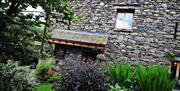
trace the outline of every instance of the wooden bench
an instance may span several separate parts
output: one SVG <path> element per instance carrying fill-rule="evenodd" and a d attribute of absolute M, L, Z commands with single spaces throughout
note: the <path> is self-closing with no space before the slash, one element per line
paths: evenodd
<path fill-rule="evenodd" d="M 174 39 L 178 38 L 177 37 L 177 33 L 179 30 L 179 26 L 178 26 L 180 22 L 180 19 L 179 21 L 175 21 L 175 28 L 174 35 Z"/>
<path fill-rule="evenodd" d="M 176 72 L 175 77 L 178 81 L 179 78 L 180 72 L 180 57 L 176 57 L 175 60 L 174 64 L 176 64 Z"/>

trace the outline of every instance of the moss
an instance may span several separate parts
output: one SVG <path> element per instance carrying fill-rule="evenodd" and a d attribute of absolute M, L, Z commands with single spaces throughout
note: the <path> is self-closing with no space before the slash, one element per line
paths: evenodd
<path fill-rule="evenodd" d="M 98 38 L 96 41 L 97 44 L 105 43 L 107 40 L 104 38 Z"/>
<path fill-rule="evenodd" d="M 107 37 L 105 36 L 99 35 L 101 36 L 97 35 L 90 34 L 86 33 L 88 34 L 74 33 L 63 31 L 57 31 L 57 33 L 54 33 L 52 38 L 56 38 L 68 40 L 77 41 L 90 43 L 101 44 L 105 44 L 107 41 Z"/>

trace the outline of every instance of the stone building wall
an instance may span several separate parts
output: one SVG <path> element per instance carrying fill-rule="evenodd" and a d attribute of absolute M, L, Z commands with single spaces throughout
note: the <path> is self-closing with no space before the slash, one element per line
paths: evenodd
<path fill-rule="evenodd" d="M 55 47 L 55 55 L 57 63 L 60 61 L 66 59 L 64 60 L 69 60 L 74 61 L 72 60 L 78 61 L 82 61 L 86 62 L 90 60 L 93 61 L 91 60 L 96 60 L 96 58 L 97 54 L 101 54 L 103 52 L 100 50 L 96 49 L 84 48 L 76 46 L 65 45 L 61 44 L 56 44 Z"/>
<path fill-rule="evenodd" d="M 174 29 L 175 25 L 174 21 L 176 20 L 180 20 L 180 2 L 177 1 L 179 0 L 145 0 L 145 2 L 140 4 L 141 5 L 123 5 L 113 4 L 116 2 L 112 0 L 71 0 L 71 4 L 77 15 L 78 14 L 82 13 L 85 15 L 85 19 L 82 22 L 80 26 L 76 25 L 77 24 L 72 24 L 71 27 L 72 30 L 78 30 L 94 32 L 99 32 L 108 33 L 109 35 L 109 40 L 105 54 L 110 57 L 116 59 L 125 59 L 134 61 L 138 60 L 143 61 L 153 62 L 158 61 L 162 61 L 166 60 L 164 56 L 166 52 L 172 51 L 176 53 L 180 53 L 180 39 L 173 39 Z M 135 9 L 134 16 L 133 27 L 133 31 L 131 32 L 114 31 L 117 11 L 117 9 L 127 9 L 130 8 Z"/>

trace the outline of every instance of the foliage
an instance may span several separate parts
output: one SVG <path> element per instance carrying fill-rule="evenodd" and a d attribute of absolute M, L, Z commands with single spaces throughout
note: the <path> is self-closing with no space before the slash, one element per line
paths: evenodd
<path fill-rule="evenodd" d="M 56 72 L 57 73 L 53 73 L 50 77 L 50 75 L 47 75 L 45 78 L 47 82 L 48 83 L 52 83 L 60 79 L 61 75 L 60 74 Z"/>
<path fill-rule="evenodd" d="M 111 85 L 109 85 L 109 90 L 107 91 L 130 91 L 126 88 L 122 88 L 124 87 L 118 86 L 120 85 L 116 83 L 115 86 Z"/>
<path fill-rule="evenodd" d="M 54 67 L 55 63 L 55 59 L 53 58 L 48 58 L 45 60 L 41 60 L 39 64 L 37 65 L 36 70 L 35 72 L 37 76 L 42 76 L 46 74 L 48 70 L 49 69 L 53 67 Z"/>
<path fill-rule="evenodd" d="M 158 66 L 160 65 L 156 65 L 151 67 L 145 67 L 147 68 L 140 66 L 139 65 L 136 69 L 136 75 L 137 83 L 139 87 L 139 91 L 172 91 L 173 87 L 174 89 L 175 84 L 175 80 L 174 80 L 170 78 L 170 74 L 168 72 L 168 68 L 163 66 L 163 67 Z"/>
<path fill-rule="evenodd" d="M 45 83 L 47 84 L 42 84 L 37 87 L 34 91 L 54 91 L 53 86 L 53 84 L 51 83 Z"/>
<path fill-rule="evenodd" d="M 98 54 L 97 56 L 97 60 L 102 61 L 106 61 L 106 56 L 103 54 Z"/>
<path fill-rule="evenodd" d="M 167 52 L 165 56 L 167 57 L 169 61 L 174 62 L 175 60 L 175 54 L 170 52 L 168 52 L 168 54 Z"/>
<path fill-rule="evenodd" d="M 34 40 L 39 40 L 36 38 L 40 38 L 37 36 L 40 36 L 40 30 L 34 27 L 37 23 L 30 20 L 31 18 L 22 14 L 18 14 L 18 17 L 14 17 L 12 18 L 7 16 L 8 19 L 4 22 L 3 23 L 7 25 L 1 26 L 0 27 L 3 27 L 3 29 L 1 29 L 0 34 L 1 35 L 0 38 L 0 50 L 2 51 L 0 54 L 1 55 L 0 59 L 3 60 L 13 59 L 19 61 L 23 64 L 29 64 L 28 61 L 31 62 L 35 60 L 39 57 L 38 52 L 38 47 L 33 45 Z M 0 22 L 2 23 L 1 20 Z"/>
<path fill-rule="evenodd" d="M 61 19 L 64 21 L 58 21 L 61 23 L 66 23 L 65 20 L 70 18 L 71 20 L 71 17 L 67 17 L 67 14 L 71 14 L 72 17 L 73 15 L 70 5 L 69 0 L 0 0 L 0 45 L 0 51 L 1 49 L 0 56 L 1 54 L 0 59 L 4 60 L 8 60 L 9 59 L 21 62 L 24 65 L 30 64 L 35 61 L 37 61 L 40 56 L 39 54 L 41 47 L 45 47 L 43 46 L 37 45 L 36 46 L 34 42 L 39 41 L 37 42 L 43 41 L 42 45 L 46 40 L 47 42 L 48 33 L 47 31 L 49 27 L 54 21 L 53 22 L 51 21 L 57 19 Z M 24 14 L 25 11 L 26 13 L 26 8 L 30 6 L 34 8 L 35 8 L 39 6 L 45 11 L 40 15 L 36 16 L 32 14 Z M 53 12 L 57 12 L 59 16 L 56 17 L 53 13 Z M 45 27 L 44 32 L 40 25 L 44 25 Z M 40 18 L 44 18 L 46 22 L 40 20 Z"/>
<path fill-rule="evenodd" d="M 60 77 L 60 74 L 53 70 L 53 68 L 55 65 L 55 59 L 53 58 L 48 58 L 44 60 L 40 60 L 42 61 L 37 65 L 35 72 L 36 75 L 42 83 L 43 82 L 51 83 L 60 79 L 61 75 Z"/>
<path fill-rule="evenodd" d="M 114 83 L 118 83 L 121 87 L 125 87 L 130 88 L 130 87 L 132 83 L 132 76 L 130 68 L 131 67 L 127 64 L 116 64 L 115 66 L 111 66 L 106 68 L 106 72 L 114 82 Z"/>
<path fill-rule="evenodd" d="M 62 77 L 60 81 L 56 82 L 55 87 L 56 91 L 105 91 L 107 86 L 107 84 L 106 86 L 108 80 L 106 76 L 100 71 L 95 67 L 97 66 L 89 65 L 78 66 L 76 65 L 77 66 L 72 66 L 69 70 L 62 74 Z"/>
<path fill-rule="evenodd" d="M 42 40 L 41 50 L 40 51 L 43 56 L 44 54 L 43 55 L 44 48 L 44 43 L 47 41 L 48 27 L 54 24 L 55 23 L 57 23 L 70 24 L 70 23 L 74 18 L 75 17 L 74 14 L 73 10 L 70 5 L 70 0 L 42 0 L 41 3 L 38 4 L 42 7 L 43 11 L 44 9 L 44 13 L 45 23 L 44 24 L 45 26 L 42 37 L 43 37 Z M 60 18 L 61 20 L 59 21 L 58 19 Z M 55 12 L 57 13 L 54 13 Z"/>
<path fill-rule="evenodd" d="M 3 64 L 0 63 L 0 89 L 3 91 L 30 91 L 39 84 L 36 81 L 35 75 L 32 72 L 27 66 L 18 66 L 18 64 L 17 63 Z"/>

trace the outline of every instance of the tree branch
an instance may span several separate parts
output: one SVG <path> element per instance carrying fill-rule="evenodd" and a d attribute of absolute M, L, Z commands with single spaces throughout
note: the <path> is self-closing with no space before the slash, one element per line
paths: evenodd
<path fill-rule="evenodd" d="M 12 0 L 12 2 L 10 3 L 12 3 L 9 8 L 7 12 L 7 15 L 11 16 L 15 14 L 16 13 L 19 6 L 20 6 L 20 1 L 22 0 Z"/>

